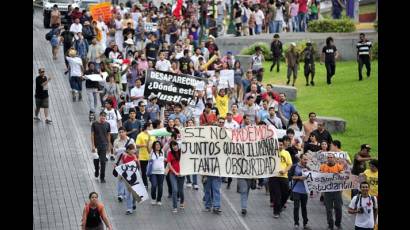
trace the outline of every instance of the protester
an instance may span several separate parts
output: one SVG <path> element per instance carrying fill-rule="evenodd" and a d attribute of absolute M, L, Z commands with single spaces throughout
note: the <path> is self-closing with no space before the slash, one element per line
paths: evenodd
<path fill-rule="evenodd" d="M 358 176 L 366 170 L 366 161 L 370 161 L 372 158 L 370 155 L 371 146 L 368 144 L 362 144 L 359 152 L 355 154 L 353 162 L 352 173 L 353 175 L 357 175 Z M 352 199 L 359 191 L 356 189 L 352 189 L 351 195 Z"/>
<path fill-rule="evenodd" d="M 177 213 L 178 212 L 177 205 L 177 194 L 179 195 L 180 199 L 180 205 L 179 207 L 183 212 L 185 207 L 184 204 L 184 193 L 183 186 L 185 178 L 184 176 L 180 176 L 180 163 L 181 151 L 178 145 L 178 143 L 174 141 L 170 143 L 171 149 L 169 153 L 168 152 L 167 160 L 170 173 L 170 177 L 172 188 L 172 201 L 173 207 L 172 211 L 173 213 Z"/>
<path fill-rule="evenodd" d="M 295 86 L 295 84 L 297 77 L 297 71 L 298 73 L 300 55 L 296 49 L 296 44 L 292 42 L 290 45 L 290 49 L 287 51 L 285 56 L 286 58 L 286 64 L 288 65 L 287 74 L 287 79 L 288 79 L 286 84 L 289 85 L 290 81 L 290 77 L 293 72 L 293 77 L 292 86 Z"/>
<path fill-rule="evenodd" d="M 336 64 L 336 60 L 339 56 L 339 52 L 337 50 L 336 46 L 334 46 L 334 42 L 332 37 L 328 37 L 326 40 L 326 46 L 324 46 L 322 50 L 321 61 L 325 61 L 326 70 L 327 74 L 327 84 L 330 85 L 331 83 L 331 79 L 335 74 Z"/>
<path fill-rule="evenodd" d="M 318 125 L 317 124 L 316 117 L 316 113 L 315 112 L 311 112 L 308 114 L 309 120 L 303 123 L 304 136 L 303 140 L 304 142 L 308 141 L 308 139 L 312 131 L 317 129 Z M 319 139 L 318 142 L 320 143 Z M 316 137 L 317 139 L 317 136 Z"/>
<path fill-rule="evenodd" d="M 65 57 L 68 63 L 69 63 L 70 77 L 69 76 L 70 85 L 72 92 L 72 99 L 74 102 L 78 98 L 79 101 L 83 100 L 82 99 L 82 84 L 83 74 L 84 70 L 83 63 L 80 57 L 77 56 L 77 52 L 74 48 L 70 48 L 68 52 L 68 56 Z"/>
<path fill-rule="evenodd" d="M 378 209 L 378 199 L 374 196 L 369 194 L 369 190 L 372 186 L 367 182 L 361 182 L 360 187 L 361 193 L 358 195 L 352 198 L 351 203 L 350 201 L 348 212 L 351 214 L 356 214 L 355 223 L 355 230 L 363 230 L 374 229 L 375 225 L 377 221 Z"/>
<path fill-rule="evenodd" d="M 322 141 L 326 141 L 329 147 L 332 140 L 333 140 L 331 135 L 328 130 L 325 129 L 325 125 L 324 121 L 318 121 L 317 124 L 317 129 L 312 131 L 311 133 L 313 133 L 317 136 L 318 140 L 318 142 L 322 143 Z"/>
<path fill-rule="evenodd" d="M 34 120 L 38 121 L 42 121 L 39 117 L 40 109 L 43 108 L 44 115 L 46 119 L 47 120 L 45 120 L 47 124 L 51 124 L 53 122 L 52 121 L 49 117 L 49 102 L 48 85 L 49 81 L 53 78 L 45 76 L 45 68 L 41 68 L 37 71 L 39 71 L 39 76 L 36 77 L 35 99 L 36 104 L 35 115 Z"/>
<path fill-rule="evenodd" d="M 156 141 L 155 137 L 149 135 L 148 131 L 152 129 L 152 124 L 150 123 L 145 123 L 142 128 L 140 133 L 138 135 L 135 143 L 138 150 L 139 155 L 139 159 L 141 166 L 141 174 L 143 182 L 145 187 L 148 188 L 148 182 L 146 173 L 147 169 L 148 162 L 150 158 L 149 152 L 150 153 L 151 152 L 150 148 L 152 147 L 152 143 Z"/>
<path fill-rule="evenodd" d="M 314 81 L 313 81 L 315 73 L 315 65 L 314 61 L 315 57 L 315 50 L 314 50 L 311 42 L 309 40 L 306 44 L 306 48 L 302 51 L 301 57 L 302 55 L 304 58 L 304 73 L 306 80 L 306 86 L 310 86 L 308 85 L 314 86 Z M 309 83 L 309 75 L 311 75 L 310 85 Z"/>
<path fill-rule="evenodd" d="M 150 176 L 151 184 L 151 200 L 152 198 L 151 204 L 155 204 L 160 206 L 162 205 L 161 201 L 163 190 L 163 185 L 165 169 L 164 165 L 165 161 L 164 154 L 162 150 L 162 146 L 161 142 L 157 141 L 155 141 L 152 145 L 152 149 L 150 158 L 152 161 L 152 175 Z"/>
<path fill-rule="evenodd" d="M 90 202 L 85 205 L 83 212 L 81 223 L 81 229 L 83 230 L 98 229 L 103 229 L 103 225 L 102 223 L 103 221 L 107 228 L 107 230 L 112 230 L 112 227 L 108 219 L 108 217 L 104 206 L 102 203 L 98 201 L 98 194 L 95 192 L 91 192 L 89 196 Z"/>
<path fill-rule="evenodd" d="M 357 50 L 357 57 L 359 72 L 359 81 L 363 80 L 362 74 L 362 70 L 364 64 L 366 67 L 366 74 L 369 79 L 370 76 L 371 66 L 372 52 L 371 54 L 372 43 L 365 38 L 365 34 L 364 33 L 360 33 L 360 41 L 356 44 Z"/>
<path fill-rule="evenodd" d="M 342 213 L 342 207 L 343 203 L 342 196 L 342 191 L 336 191 L 332 192 L 324 192 L 324 199 L 326 210 L 328 229 L 333 229 L 335 225 L 337 229 L 341 229 Z M 335 159 L 334 154 L 330 153 L 327 156 L 327 163 L 320 166 L 320 172 L 325 173 L 334 173 L 336 174 L 343 173 L 343 166 L 336 163 Z M 335 220 L 334 222 L 333 215 L 333 208 L 335 211 Z"/>
<path fill-rule="evenodd" d="M 97 178 L 100 176 L 101 183 L 105 183 L 105 176 L 106 156 L 107 150 L 111 149 L 111 145 L 110 124 L 106 120 L 107 114 L 103 110 L 99 115 L 99 120 L 94 122 L 91 127 L 92 153 L 98 153 L 98 158 L 94 158 L 95 176 Z M 101 170 L 99 169 L 101 165 Z"/>
<path fill-rule="evenodd" d="M 271 73 L 275 65 L 277 66 L 277 72 L 279 72 L 280 68 L 280 59 L 282 55 L 283 50 L 282 46 L 282 42 L 278 39 L 280 38 L 279 34 L 275 34 L 273 37 L 273 41 L 271 43 L 270 49 L 272 53 L 272 58 L 273 62 L 270 68 L 270 71 Z"/>

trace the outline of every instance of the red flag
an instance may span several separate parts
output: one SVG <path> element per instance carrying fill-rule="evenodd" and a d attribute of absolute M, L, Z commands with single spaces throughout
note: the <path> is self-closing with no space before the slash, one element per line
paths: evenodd
<path fill-rule="evenodd" d="M 183 0 L 177 0 L 177 3 L 173 11 L 173 15 L 178 19 L 180 19 L 182 15 L 182 6 Z"/>

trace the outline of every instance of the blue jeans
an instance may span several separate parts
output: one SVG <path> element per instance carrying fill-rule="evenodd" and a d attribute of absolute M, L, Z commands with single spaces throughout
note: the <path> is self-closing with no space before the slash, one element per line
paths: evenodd
<path fill-rule="evenodd" d="M 274 21 L 270 21 L 269 24 L 269 33 L 271 34 L 277 32 L 275 30 Z"/>
<path fill-rule="evenodd" d="M 245 209 L 247 208 L 247 204 L 250 188 L 250 179 L 238 178 L 237 181 L 238 185 L 238 189 L 240 193 L 241 203 L 241 209 Z"/>
<path fill-rule="evenodd" d="M 183 204 L 184 202 L 184 195 L 183 186 L 185 178 L 186 177 L 179 177 L 171 173 L 170 176 L 171 183 L 172 189 L 172 194 L 173 208 L 177 208 L 177 196 L 179 193 L 180 200 L 180 204 Z"/>
<path fill-rule="evenodd" d="M 81 92 L 82 90 L 82 81 L 80 77 L 78 77 L 70 76 L 69 80 L 71 89 L 75 91 Z"/>
<path fill-rule="evenodd" d="M 333 19 L 339 19 L 341 18 L 342 10 L 338 9 L 334 9 L 333 7 L 332 11 L 332 15 Z"/>
<path fill-rule="evenodd" d="M 257 25 L 256 23 L 255 30 L 255 34 L 260 34 L 262 30 L 262 23 L 261 25 Z"/>
<path fill-rule="evenodd" d="M 279 33 L 282 32 L 282 21 L 276 20 L 273 22 L 273 29 L 275 33 Z"/>
<path fill-rule="evenodd" d="M 197 180 L 197 175 L 192 175 L 192 182 L 191 179 L 191 175 L 188 175 L 187 177 L 186 175 L 187 183 L 191 183 L 191 181 L 193 185 L 198 185 Z"/>
<path fill-rule="evenodd" d="M 292 16 L 292 24 L 293 32 L 299 32 L 299 23 L 298 23 L 299 21 L 298 16 L 294 16 L 293 18 Z"/>
<path fill-rule="evenodd" d="M 209 176 L 207 176 L 207 180 L 205 186 L 205 207 L 210 209 L 212 205 L 213 207 L 214 208 L 220 208 L 221 206 L 221 196 L 220 191 L 222 180 L 221 182 L 221 177 Z"/>
<path fill-rule="evenodd" d="M 306 14 L 304 13 L 299 13 L 298 16 L 299 32 L 305 32 L 306 24 Z"/>
<path fill-rule="evenodd" d="M 124 183 L 124 181 L 122 178 L 118 180 L 117 185 L 117 196 L 121 196 L 123 198 L 127 197 L 126 196 L 126 187 Z"/>
<path fill-rule="evenodd" d="M 126 200 L 127 200 L 126 205 L 127 211 L 131 211 L 132 213 L 133 207 L 133 206 L 135 202 L 133 198 L 132 192 L 129 192 L 127 188 L 125 188 Z"/>
<path fill-rule="evenodd" d="M 151 194 L 152 200 L 156 200 L 157 202 L 161 202 L 161 200 L 163 192 L 163 187 L 164 175 L 162 174 L 152 174 L 150 178 L 151 180 Z M 157 193 L 158 191 L 158 195 Z"/>

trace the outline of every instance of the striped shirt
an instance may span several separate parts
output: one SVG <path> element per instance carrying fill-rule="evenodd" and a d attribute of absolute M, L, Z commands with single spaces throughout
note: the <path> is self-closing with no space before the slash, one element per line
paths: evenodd
<path fill-rule="evenodd" d="M 359 56 L 362 55 L 369 55 L 370 50 L 372 46 L 372 43 L 369 41 L 360 41 L 362 42 L 358 42 L 357 45 L 358 54 Z"/>

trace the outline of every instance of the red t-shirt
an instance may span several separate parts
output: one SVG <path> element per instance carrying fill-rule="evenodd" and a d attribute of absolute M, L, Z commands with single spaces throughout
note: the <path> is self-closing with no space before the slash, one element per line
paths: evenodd
<path fill-rule="evenodd" d="M 122 157 L 122 162 L 125 164 L 137 159 L 135 155 L 131 155 L 131 156 L 127 154 L 124 154 Z"/>
<path fill-rule="evenodd" d="M 298 0 L 299 4 L 299 11 L 297 12 L 302 13 L 307 13 L 307 0 Z"/>
<path fill-rule="evenodd" d="M 243 118 L 244 117 L 240 114 L 236 114 L 238 115 L 233 115 L 233 120 L 234 120 L 240 125 L 241 125 Z"/>
<path fill-rule="evenodd" d="M 180 167 L 179 160 L 178 160 L 172 156 L 171 150 L 168 154 L 167 158 L 167 162 L 170 163 L 174 170 L 179 173 L 180 171 Z M 168 172 L 173 173 L 173 171 L 171 170 Z"/>

